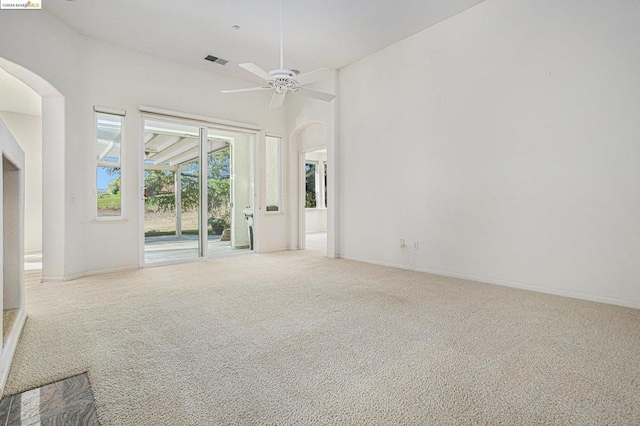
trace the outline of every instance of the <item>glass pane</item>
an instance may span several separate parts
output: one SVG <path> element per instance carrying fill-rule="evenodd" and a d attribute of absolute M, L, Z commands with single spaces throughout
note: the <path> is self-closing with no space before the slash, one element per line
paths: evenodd
<path fill-rule="evenodd" d="M 308 161 L 305 165 L 305 179 L 306 183 L 305 208 L 317 208 L 316 178 L 317 163 L 308 163 Z"/>
<path fill-rule="evenodd" d="M 181 206 L 181 228 L 183 236 L 197 236 L 199 227 L 199 182 L 200 164 L 199 159 L 194 159 L 181 164 L 179 168 L 180 172 Z"/>
<path fill-rule="evenodd" d="M 96 167 L 97 217 L 122 216 L 121 201 L 121 146 L 123 122 L 124 117 L 108 114 L 100 113 L 96 113 L 96 141 L 95 145 Z"/>
<path fill-rule="evenodd" d="M 144 174 L 146 193 L 145 207 L 146 211 L 164 212 L 170 212 L 174 210 L 175 206 L 175 172 L 171 170 L 152 170 L 146 169 Z M 145 222 L 145 233 L 172 232 L 175 230 L 175 222 L 165 220 L 155 223 L 149 223 Z"/>
<path fill-rule="evenodd" d="M 265 149 L 266 153 L 266 211 L 279 211 L 281 204 L 281 173 L 280 150 L 281 138 L 267 137 Z"/>
<path fill-rule="evenodd" d="M 145 120 L 144 133 L 145 158 L 143 162 L 145 194 L 145 263 L 150 263 L 190 259 L 199 256 L 199 170 L 200 164 L 198 159 L 200 142 L 199 128 L 169 121 L 161 121 Z"/>
<path fill-rule="evenodd" d="M 324 167 L 324 202 L 325 206 L 323 207 L 327 207 L 328 206 L 327 195 L 327 163 L 325 162 L 323 163 Z"/>
<path fill-rule="evenodd" d="M 208 257 L 217 256 L 233 251 L 252 249 L 254 180 L 254 153 L 255 137 L 251 135 L 211 128 L 208 130 L 207 161 L 208 235 Z"/>
<path fill-rule="evenodd" d="M 209 234 L 221 238 L 225 230 L 229 230 L 231 217 L 230 206 L 230 147 L 227 146 L 218 151 L 209 152 L 207 159 L 208 163 L 208 183 L 207 187 L 208 195 L 208 209 L 209 215 L 208 219 L 209 229 Z M 225 235 L 222 239 L 225 241 L 230 241 L 230 235 Z"/>

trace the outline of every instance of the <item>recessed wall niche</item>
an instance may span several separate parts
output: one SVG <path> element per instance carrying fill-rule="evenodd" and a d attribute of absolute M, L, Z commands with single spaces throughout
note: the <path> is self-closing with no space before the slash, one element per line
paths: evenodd
<path fill-rule="evenodd" d="M 0 265 L 2 269 L 0 300 L 3 312 L 2 323 L 2 345 L 0 357 L 0 393 L 4 389 L 11 363 L 26 317 L 24 305 L 24 169 L 25 162 L 24 153 L 4 123 L 0 119 L 0 128 L 1 178 L 0 187 L 2 194 L 0 198 L 0 234 L 2 241 L 0 245 Z"/>

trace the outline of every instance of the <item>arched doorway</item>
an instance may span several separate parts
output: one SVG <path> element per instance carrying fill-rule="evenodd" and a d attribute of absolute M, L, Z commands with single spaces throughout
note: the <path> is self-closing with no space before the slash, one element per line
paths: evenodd
<path fill-rule="evenodd" d="M 317 234 L 310 241 L 317 249 L 319 243 L 323 243 L 326 248 L 325 252 L 328 257 L 338 257 L 333 244 L 326 241 L 335 241 L 337 235 L 334 219 L 336 210 L 336 206 L 328 201 L 333 197 L 331 182 L 335 182 L 336 171 L 335 164 L 330 164 L 328 151 L 335 149 L 328 134 L 328 127 L 326 123 L 321 121 L 310 121 L 299 126 L 292 132 L 291 141 L 291 158 L 295 159 L 295 171 L 292 175 L 290 193 L 298 195 L 292 198 L 291 210 L 296 213 L 291 215 L 290 248 L 307 249 L 307 234 Z M 324 240 L 316 238 L 325 234 Z M 308 223 L 313 220 L 313 224 Z"/>
<path fill-rule="evenodd" d="M 6 121 L 13 121 L 14 133 L 20 133 L 15 139 L 22 139 L 26 163 L 26 180 L 30 190 L 25 201 L 29 212 L 24 219 L 31 222 L 40 221 L 39 226 L 34 224 L 34 228 L 25 235 L 26 251 L 33 252 L 39 249 L 42 254 L 42 280 L 64 280 L 65 250 L 65 209 L 66 205 L 65 184 L 65 101 L 63 95 L 45 79 L 25 68 L 4 58 L 0 58 L 0 66 L 7 80 L 14 79 L 18 81 L 14 86 L 24 85 L 29 88 L 13 93 L 17 96 L 23 96 L 32 113 L 37 96 L 40 100 L 40 117 L 31 120 L 19 111 L 22 117 L 14 116 Z M 29 129 L 29 124 L 41 126 L 41 138 L 35 138 L 33 128 Z M 18 104 L 22 101 L 15 99 Z"/>
<path fill-rule="evenodd" d="M 25 279 L 27 283 L 40 280 L 42 269 L 42 104 L 41 97 L 27 85 L 0 68 L 0 118 L 11 132 L 25 153 L 25 168 L 28 172 L 25 177 L 24 235 L 25 273 Z"/>

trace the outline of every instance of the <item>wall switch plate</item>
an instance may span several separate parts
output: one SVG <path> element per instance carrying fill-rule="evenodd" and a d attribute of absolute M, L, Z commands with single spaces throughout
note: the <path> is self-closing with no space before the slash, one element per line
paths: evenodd
<path fill-rule="evenodd" d="M 71 195 L 70 198 L 70 205 L 76 205 L 76 195 Z"/>
<path fill-rule="evenodd" d="M 401 237 L 400 242 L 400 246 L 401 248 L 405 248 L 406 244 L 405 243 L 405 239 L 402 239 Z"/>
<path fill-rule="evenodd" d="M 419 243 L 418 241 L 414 241 L 412 246 L 413 250 L 419 250 Z"/>

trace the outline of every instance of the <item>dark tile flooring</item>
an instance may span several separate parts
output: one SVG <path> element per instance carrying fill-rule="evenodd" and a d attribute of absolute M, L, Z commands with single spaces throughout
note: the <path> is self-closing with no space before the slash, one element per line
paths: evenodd
<path fill-rule="evenodd" d="M 58 425 L 99 425 L 90 382 L 87 374 L 83 373 L 42 387 L 4 398 L 0 402 L 0 426 L 20 425 L 24 426 L 39 425 L 53 426 Z"/>

